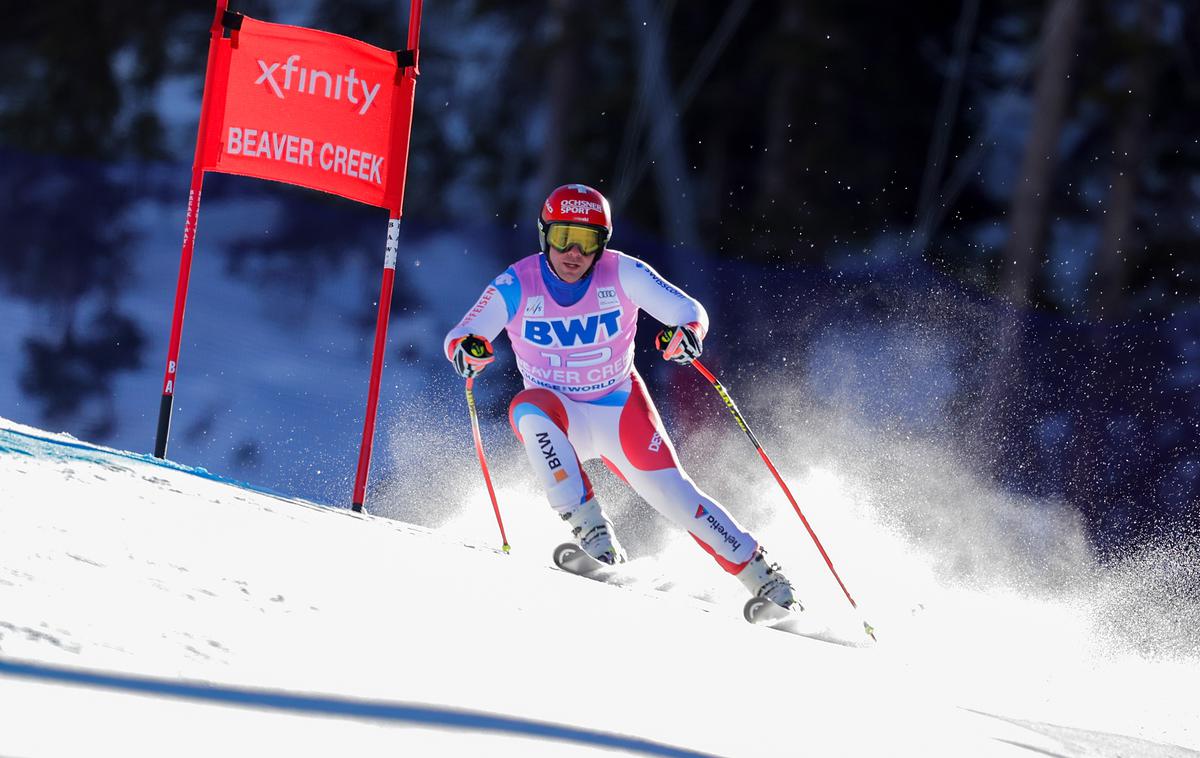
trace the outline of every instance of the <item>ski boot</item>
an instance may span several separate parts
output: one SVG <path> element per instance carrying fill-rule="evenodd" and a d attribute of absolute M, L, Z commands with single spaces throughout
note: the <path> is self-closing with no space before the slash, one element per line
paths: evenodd
<path fill-rule="evenodd" d="M 793 587 L 787 578 L 781 573 L 779 565 L 767 563 L 765 552 L 760 546 L 750 561 L 736 576 L 755 597 L 763 597 L 788 610 L 802 610 L 800 604 L 794 594 Z"/>
<path fill-rule="evenodd" d="M 604 513 L 597 499 L 593 497 L 570 512 L 562 513 L 561 517 L 570 523 L 574 537 L 580 546 L 589 556 L 602 563 L 610 565 L 626 562 L 626 554 L 616 538 L 612 524 Z"/>

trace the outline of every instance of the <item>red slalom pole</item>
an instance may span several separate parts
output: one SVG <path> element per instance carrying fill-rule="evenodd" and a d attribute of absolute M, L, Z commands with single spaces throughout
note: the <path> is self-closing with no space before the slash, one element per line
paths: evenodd
<path fill-rule="evenodd" d="M 351 509 L 355 512 L 363 512 L 372 454 L 382 371 L 386 350 L 387 335 L 397 261 L 404 177 L 407 169 L 409 133 L 411 129 L 411 118 L 406 130 L 392 129 L 393 146 L 403 145 L 398 161 L 401 192 L 395 206 L 390 210 L 385 248 L 385 255 L 377 317 L 367 404 L 352 497 Z M 418 74 L 417 61 L 422 0 L 411 0 L 407 44 L 411 59 L 402 65 L 402 75 L 415 85 L 415 79 Z M 414 89 L 408 89 L 409 97 L 413 96 Z"/>
<path fill-rule="evenodd" d="M 389 219 L 385 253 L 385 261 L 382 276 L 368 393 L 368 398 L 351 506 L 353 511 L 362 512 L 365 501 L 367 482 L 372 454 L 382 370 L 386 349 L 386 343 L 398 249 L 400 219 L 398 213 L 393 213 Z"/>
<path fill-rule="evenodd" d="M 696 359 L 690 363 L 712 384 L 739 425 L 747 435 L 793 507 L 845 596 L 853 608 L 857 610 L 857 604 L 834 567 L 831 560 L 788 487 L 726 390 L 712 373 Z M 875 640 L 873 627 L 864 620 L 863 624 L 868 636 Z"/>
<path fill-rule="evenodd" d="M 507 539 L 485 455 L 481 435 L 473 392 L 473 377 L 466 379 L 465 390 L 470 416 L 475 447 L 480 463 L 485 482 L 493 507 L 503 544 L 502 549 L 504 553 L 509 553 L 511 549 Z"/>
<path fill-rule="evenodd" d="M 166 457 L 172 414 L 182 331 L 188 291 L 195 239 L 197 233 L 199 207 L 203 181 L 202 155 L 208 128 L 211 105 L 210 97 L 217 67 L 217 45 L 223 31 L 222 21 L 227 5 L 227 0 L 217 0 L 214 19 L 210 29 L 210 38 L 200 116 L 198 127 L 181 251 L 181 256 L 161 399 L 155 441 L 154 456 L 162 460 Z"/>

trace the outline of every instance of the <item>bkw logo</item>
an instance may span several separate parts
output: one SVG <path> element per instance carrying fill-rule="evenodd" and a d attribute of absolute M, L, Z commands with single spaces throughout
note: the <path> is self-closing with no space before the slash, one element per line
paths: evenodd
<path fill-rule="evenodd" d="M 539 346 L 548 347 L 570 347 L 582 344 L 592 344 L 612 339 L 619 333 L 619 323 L 622 311 L 618 309 L 571 318 L 555 319 L 536 319 L 528 318 L 524 320 L 523 335 L 524 339 Z"/>

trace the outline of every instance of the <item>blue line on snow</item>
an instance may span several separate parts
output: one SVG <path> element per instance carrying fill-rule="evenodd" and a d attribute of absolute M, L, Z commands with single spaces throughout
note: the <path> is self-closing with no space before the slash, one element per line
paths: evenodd
<path fill-rule="evenodd" d="M 0 660 L 0 674 L 177 698 L 207 701 L 305 713 L 366 718 L 523 735 L 633 751 L 649 755 L 693 758 L 707 754 L 661 744 L 638 738 L 507 716 L 440 707 L 359 700 L 326 696 L 304 695 L 139 677 Z"/>
<path fill-rule="evenodd" d="M 39 436 L 9 428 L 0 428 L 0 439 L 4 435 L 10 435 L 50 446 L 77 450 L 126 459 L 157 466 L 197 476 L 208 480 L 231 485 L 247 490 L 290 501 L 296 501 L 293 497 L 268 489 L 237 480 L 227 478 L 211 472 L 204 468 L 188 466 L 168 460 L 156 458 L 150 455 L 130 452 L 91 444 L 86 442 Z M 30 455 L 31 451 L 8 445 L 0 444 L 0 452 L 9 452 Z M 79 460 L 92 461 L 96 459 L 79 455 Z"/>

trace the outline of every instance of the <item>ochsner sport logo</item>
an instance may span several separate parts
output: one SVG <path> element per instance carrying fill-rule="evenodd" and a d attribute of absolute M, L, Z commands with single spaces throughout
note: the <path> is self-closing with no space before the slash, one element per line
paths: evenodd
<path fill-rule="evenodd" d="M 714 516 L 709 513 L 703 505 L 699 505 L 694 518 L 696 519 L 705 518 L 709 527 L 715 531 L 731 546 L 734 551 L 740 549 L 741 543 L 734 535 L 730 534 L 722 524 L 718 522 Z"/>
<path fill-rule="evenodd" d="M 345 100 L 354 105 L 362 104 L 357 113 L 364 116 L 373 103 L 380 89 L 380 84 L 369 85 L 365 80 L 357 77 L 353 67 L 344 75 L 340 74 L 334 75 L 325 70 L 304 68 L 295 64 L 302 57 L 298 54 L 292 54 L 282 63 L 278 61 L 270 63 L 262 59 L 256 60 L 262 73 L 254 83 L 267 87 L 280 99 L 286 99 L 284 93 L 293 91 L 293 82 L 295 82 L 295 92 L 318 96 L 341 102 L 344 92 Z"/>
<path fill-rule="evenodd" d="M 599 204 L 593 201 L 572 199 L 564 199 L 560 201 L 560 212 L 568 214 L 577 214 L 586 215 L 593 211 L 603 214 L 603 207 Z"/>

